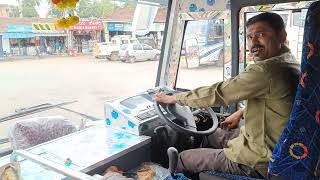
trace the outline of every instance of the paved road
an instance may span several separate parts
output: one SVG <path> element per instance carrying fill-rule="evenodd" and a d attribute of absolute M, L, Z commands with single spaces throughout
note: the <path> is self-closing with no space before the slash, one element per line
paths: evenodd
<path fill-rule="evenodd" d="M 114 62 L 113 61 L 99 62 L 91 57 L 84 56 L 82 57 L 64 57 L 40 59 L 29 60 L 5 61 L 0 61 L 0 81 L 1 85 L 0 92 L 0 117 L 13 113 L 15 109 L 19 108 L 28 107 L 48 102 L 55 103 L 77 100 L 78 102 L 65 107 L 100 118 L 104 118 L 103 111 L 103 104 L 108 100 L 119 97 L 133 94 L 154 87 L 157 72 L 158 62 L 154 61 L 141 62 L 132 64 L 124 63 L 118 61 Z M 194 69 L 188 69 L 182 63 L 177 85 L 181 87 L 193 88 L 202 85 L 207 85 L 222 79 L 222 69 L 214 66 L 205 66 Z M 13 122 L 7 122 L 5 123 L 0 123 L 0 138 L 3 137 L 9 124 Z M 49 112 L 44 112 L 39 115 L 62 113 L 69 118 L 74 118 L 73 115 L 67 115 L 63 110 L 53 110 Z"/>

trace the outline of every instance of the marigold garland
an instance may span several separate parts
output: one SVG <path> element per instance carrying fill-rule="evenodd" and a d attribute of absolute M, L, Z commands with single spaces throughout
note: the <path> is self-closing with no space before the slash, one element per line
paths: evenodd
<path fill-rule="evenodd" d="M 59 19 L 57 20 L 56 25 L 60 28 L 68 28 L 72 26 L 74 26 L 79 23 L 80 19 L 79 21 L 79 17 L 75 16 L 68 16 L 70 17 Z"/>
<path fill-rule="evenodd" d="M 76 8 L 77 4 L 80 1 L 78 0 L 51 0 L 53 4 L 54 4 L 56 8 L 60 10 L 65 11 L 65 9 L 72 9 Z M 69 17 L 60 19 L 59 18 L 56 22 L 57 27 L 62 28 L 68 28 L 72 26 L 74 26 L 78 24 L 80 20 L 79 17 L 75 16 L 73 16 L 69 15 Z"/>

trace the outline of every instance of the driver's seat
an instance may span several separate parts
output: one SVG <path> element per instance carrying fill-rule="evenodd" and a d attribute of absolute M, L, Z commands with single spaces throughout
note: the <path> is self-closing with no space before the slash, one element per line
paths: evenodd
<path fill-rule="evenodd" d="M 302 58 L 300 82 L 298 86 L 297 92 L 290 118 L 273 152 L 273 156 L 271 161 L 269 164 L 269 171 L 270 179 L 286 179 L 295 180 L 306 179 L 310 180 L 317 179 L 315 171 L 320 155 L 320 100 L 320 1 L 316 1 L 310 6 L 306 18 Z M 250 180 L 254 179 L 249 177 L 231 175 L 213 171 L 201 173 L 199 176 L 201 180 L 218 179 Z"/>

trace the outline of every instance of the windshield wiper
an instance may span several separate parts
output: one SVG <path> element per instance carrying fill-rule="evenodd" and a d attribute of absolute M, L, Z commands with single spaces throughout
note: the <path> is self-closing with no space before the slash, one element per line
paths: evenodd
<path fill-rule="evenodd" d="M 4 144 L 9 142 L 9 138 L 2 138 L 4 139 L 0 139 L 0 144 Z"/>
<path fill-rule="evenodd" d="M 30 111 L 32 109 L 37 109 L 41 108 L 39 109 L 46 107 L 58 108 L 64 110 L 77 114 L 87 119 L 89 119 L 93 121 L 101 120 L 101 119 L 79 112 L 76 111 L 68 108 L 62 107 L 62 106 L 77 102 L 78 101 L 70 101 L 72 102 L 67 102 L 59 104 L 54 105 L 50 103 L 41 104 L 36 106 L 28 107 L 30 108 L 25 108 L 17 109 L 16 111 L 17 113 L 21 113 L 25 111 Z"/>
<path fill-rule="evenodd" d="M 47 103 L 35 106 L 29 107 L 30 108 L 25 108 L 17 109 L 15 113 L 11 115 L 0 118 L 0 123 L 3 122 L 14 119 L 22 117 L 28 115 L 36 113 L 47 110 L 58 107 L 70 104 L 77 102 L 78 101 L 69 101 L 71 102 L 67 102 L 55 104 Z"/>
<path fill-rule="evenodd" d="M 30 107 L 26 108 L 22 108 L 18 109 L 15 110 L 16 113 L 20 113 L 25 111 L 33 109 L 42 108 L 44 106 L 48 106 L 53 104 L 47 103 L 43 103 L 45 104 L 42 104 Z"/>

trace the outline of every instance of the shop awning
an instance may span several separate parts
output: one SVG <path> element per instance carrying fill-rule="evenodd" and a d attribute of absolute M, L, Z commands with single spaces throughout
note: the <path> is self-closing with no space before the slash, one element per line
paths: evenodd
<path fill-rule="evenodd" d="M 4 33 L 2 37 L 2 38 L 7 39 L 16 39 L 27 38 L 31 38 L 36 36 L 32 33 L 20 33 L 10 32 L 6 32 L 8 33 Z"/>
<path fill-rule="evenodd" d="M 54 37 L 67 36 L 67 34 L 63 33 L 38 33 L 34 34 L 35 36 L 40 37 Z"/>
<path fill-rule="evenodd" d="M 32 31 L 55 31 L 56 29 L 54 23 L 33 23 L 32 26 Z"/>

